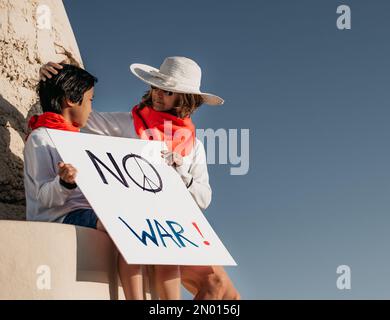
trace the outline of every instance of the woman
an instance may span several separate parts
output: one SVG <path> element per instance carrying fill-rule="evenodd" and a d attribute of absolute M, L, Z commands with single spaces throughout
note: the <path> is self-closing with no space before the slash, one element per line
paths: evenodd
<path fill-rule="evenodd" d="M 170 166 L 171 164 L 180 176 L 199 207 L 203 210 L 207 208 L 211 200 L 211 191 L 208 174 L 204 146 L 195 136 L 195 127 L 190 117 L 203 103 L 211 105 L 221 105 L 224 101 L 218 96 L 200 91 L 201 75 L 201 69 L 193 60 L 183 57 L 167 57 L 159 69 L 143 64 L 132 64 L 130 68 L 131 72 L 150 87 L 139 104 L 132 109 L 131 113 L 92 113 L 83 132 L 115 136 L 156 140 L 162 140 L 166 142 L 169 151 L 162 151 L 162 155 Z M 164 299 L 180 299 L 180 272 L 182 277 L 181 282 L 199 299 L 238 299 L 239 295 L 234 288 L 222 267 L 182 266 L 179 270 L 178 266 L 156 266 L 155 269 L 160 297 Z M 50 73 L 56 73 L 57 64 L 49 63 L 41 68 L 41 77 L 51 77 Z M 141 289 L 141 280 L 133 286 Z"/>

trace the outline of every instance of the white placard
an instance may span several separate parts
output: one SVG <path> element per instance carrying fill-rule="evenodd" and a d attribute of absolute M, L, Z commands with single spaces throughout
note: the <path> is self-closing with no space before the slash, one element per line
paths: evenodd
<path fill-rule="evenodd" d="M 161 150 L 166 148 L 163 142 L 104 136 L 47 129 L 64 163 L 71 163 L 78 171 L 76 180 L 79 187 L 91 205 L 128 264 L 210 265 L 237 265 L 209 224 L 176 171 L 165 163 L 161 157 Z"/>

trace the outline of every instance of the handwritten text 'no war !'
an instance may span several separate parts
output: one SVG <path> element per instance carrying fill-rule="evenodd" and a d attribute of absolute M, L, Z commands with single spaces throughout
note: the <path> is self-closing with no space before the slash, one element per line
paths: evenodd
<path fill-rule="evenodd" d="M 109 184 L 102 170 L 102 166 L 107 171 L 126 188 L 130 187 L 128 182 L 125 177 L 124 172 L 136 186 L 146 192 L 150 192 L 157 193 L 163 190 L 163 183 L 160 175 L 154 166 L 146 159 L 136 154 L 131 153 L 123 157 L 122 162 L 123 172 L 111 153 L 107 152 L 108 158 L 115 170 L 115 172 L 94 154 L 87 149 L 86 152 L 93 164 L 103 183 Z M 183 235 L 184 229 L 178 222 L 170 220 L 165 221 L 166 228 L 156 219 L 146 219 L 147 229 L 137 233 L 122 217 L 118 217 L 119 219 L 143 245 L 148 246 L 148 243 L 152 243 L 157 246 L 160 246 L 160 242 L 164 247 L 167 247 L 166 240 L 180 248 L 186 247 L 188 245 L 199 247 L 198 245 Z M 132 161 L 135 169 L 139 171 L 138 180 L 130 174 L 127 164 Z M 192 222 L 192 224 L 203 239 L 203 235 L 195 222 Z M 207 241 L 202 241 L 206 246 L 211 244 Z M 144 172 L 148 171 L 148 177 Z M 142 179 L 139 179 L 141 175 Z M 145 170 L 147 168 L 150 170 Z"/>

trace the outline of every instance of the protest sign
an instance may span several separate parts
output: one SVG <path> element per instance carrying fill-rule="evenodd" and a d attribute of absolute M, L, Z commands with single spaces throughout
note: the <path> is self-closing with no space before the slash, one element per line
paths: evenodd
<path fill-rule="evenodd" d="M 47 129 L 50 136 L 64 162 L 72 164 L 78 171 L 76 180 L 79 187 L 86 197 L 126 261 L 131 264 L 213 265 L 237 265 L 209 224 L 176 171 L 165 163 L 161 157 L 161 150 L 166 148 L 163 142 L 104 136 Z"/>

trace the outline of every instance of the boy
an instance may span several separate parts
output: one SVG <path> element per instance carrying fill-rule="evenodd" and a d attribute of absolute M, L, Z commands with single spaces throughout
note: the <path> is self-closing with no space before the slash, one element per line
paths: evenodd
<path fill-rule="evenodd" d="M 27 139 L 24 151 L 24 169 L 26 200 L 26 211 L 27 220 L 55 222 L 64 222 L 69 214 L 78 209 L 91 209 L 90 205 L 75 183 L 76 169 L 69 164 L 64 164 L 61 159 L 45 128 L 56 129 L 77 132 L 85 125 L 92 108 L 92 102 L 95 84 L 97 79 L 84 70 L 74 66 L 64 64 L 63 69 L 57 76 L 47 81 L 39 81 L 38 90 L 41 105 L 44 113 L 39 116 L 33 116 L 29 122 L 29 128 L 33 130 Z M 91 227 L 94 222 L 89 220 L 87 227 Z"/>

